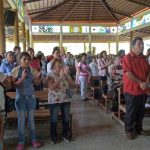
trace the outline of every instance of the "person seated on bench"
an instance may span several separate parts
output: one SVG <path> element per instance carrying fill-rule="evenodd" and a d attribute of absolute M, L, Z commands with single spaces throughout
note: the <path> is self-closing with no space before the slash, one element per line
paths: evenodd
<path fill-rule="evenodd" d="M 109 107 L 110 111 L 115 112 L 119 111 L 118 110 L 118 92 L 117 88 L 122 86 L 123 82 L 122 83 L 122 79 L 120 75 L 121 74 L 117 74 L 116 71 L 115 67 L 113 65 L 110 71 L 108 76 L 107 77 L 107 81 L 108 89 L 107 94 L 110 98 L 111 96 L 110 104 L 109 102 Z"/>
<path fill-rule="evenodd" d="M 63 67 L 63 61 L 57 58 L 54 58 L 51 63 L 51 70 L 47 76 L 48 88 L 49 88 L 48 99 L 49 106 L 50 112 L 50 129 L 51 139 L 51 143 L 54 144 L 57 142 L 57 124 L 59 112 L 61 109 L 62 121 L 62 125 L 63 129 L 62 134 L 64 141 L 68 142 L 71 140 L 69 134 L 69 124 L 70 106 L 70 99 L 68 93 L 67 95 L 67 90 L 69 87 L 70 86 L 74 86 L 75 84 L 72 80 L 70 76 L 68 74 L 68 70 L 65 70 L 67 69 Z"/>
<path fill-rule="evenodd" d="M 34 86 L 33 82 L 34 78 L 39 78 L 40 74 L 40 72 L 38 72 L 30 66 L 31 59 L 30 55 L 26 52 L 22 52 L 20 55 L 20 66 L 17 67 L 13 69 L 12 74 L 12 81 L 14 85 L 15 87 L 16 85 L 16 96 L 15 105 L 17 113 L 18 119 L 18 127 L 19 139 L 19 143 L 17 146 L 17 150 L 24 150 L 25 139 L 24 128 L 25 128 L 26 112 L 27 112 L 28 121 L 31 134 L 31 136 L 32 144 L 33 148 L 37 148 L 41 146 L 41 143 L 37 141 L 35 130 L 35 125 L 34 114 L 36 106 L 36 100 L 34 92 Z"/>

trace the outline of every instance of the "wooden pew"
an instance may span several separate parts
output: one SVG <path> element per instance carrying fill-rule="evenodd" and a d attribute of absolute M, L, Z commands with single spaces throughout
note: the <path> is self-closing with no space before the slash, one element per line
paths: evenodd
<path fill-rule="evenodd" d="M 124 126 L 124 121 L 123 118 L 122 120 L 123 116 L 125 116 L 126 110 L 125 104 L 125 101 L 122 97 L 121 99 L 121 95 L 123 92 L 123 88 L 121 87 L 122 88 L 117 88 L 118 94 L 118 112 L 112 113 L 112 118 L 115 118 L 120 124 Z"/>
<path fill-rule="evenodd" d="M 100 87 L 102 95 L 102 96 L 99 102 L 99 106 L 103 109 L 104 109 L 106 113 L 109 111 L 108 108 L 108 106 L 110 102 L 112 99 L 112 97 L 111 96 L 107 94 L 108 95 L 104 95 L 102 91 L 104 84 L 108 84 L 107 83 L 103 83 L 103 81 L 100 82 L 101 88 Z"/>
<path fill-rule="evenodd" d="M 95 92 L 99 91 L 100 92 L 101 89 L 100 81 L 99 81 L 100 79 L 99 79 L 99 76 L 91 76 L 91 78 L 90 78 L 90 98 L 91 100 L 94 100 L 95 103 Z M 95 83 L 96 83 L 96 86 Z M 97 83 L 96 82 L 97 82 Z M 100 94 L 100 93 L 99 94 Z"/>
<path fill-rule="evenodd" d="M 115 118 L 120 124 L 124 126 L 124 119 L 126 119 L 122 117 L 125 116 L 126 110 L 125 101 L 122 97 L 121 99 L 121 95 L 123 92 L 123 88 L 119 88 L 117 89 L 118 91 L 118 112 L 116 113 L 112 113 L 112 118 Z M 148 116 L 149 116 L 150 112 L 150 108 L 145 108 L 145 115 Z"/>
<path fill-rule="evenodd" d="M 35 95 L 37 99 L 38 98 L 41 102 L 46 101 L 48 101 L 48 91 L 46 90 L 42 91 L 35 91 Z M 6 95 L 13 99 L 15 99 L 16 95 L 16 92 L 9 92 L 5 93 L 8 94 Z"/>
<path fill-rule="evenodd" d="M 40 107 L 39 109 L 35 110 L 35 120 L 38 121 L 48 121 L 49 123 L 50 117 L 50 113 L 49 109 L 47 109 L 44 107 Z M 35 93 L 37 99 L 38 97 L 39 102 L 47 102 L 48 100 L 48 91 L 46 90 L 42 91 L 36 91 Z M 7 119 L 8 123 L 10 121 L 16 121 L 17 119 L 17 115 L 16 111 L 12 111 L 12 112 L 7 113 Z M 72 137 L 72 115 L 70 112 L 69 119 L 69 123 L 70 133 L 70 137 Z M 7 92 L 6 94 L 11 98 L 14 100 L 16 96 L 16 92 Z M 62 117 L 60 112 L 59 117 L 59 118 L 57 119 L 62 120 Z"/>

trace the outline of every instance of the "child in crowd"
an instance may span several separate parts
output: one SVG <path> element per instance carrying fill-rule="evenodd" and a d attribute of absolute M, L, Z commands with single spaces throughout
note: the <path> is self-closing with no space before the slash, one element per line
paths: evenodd
<path fill-rule="evenodd" d="M 54 144 L 57 142 L 57 124 L 59 112 L 61 109 L 62 119 L 62 124 L 63 128 L 62 135 L 64 140 L 68 142 L 70 141 L 69 130 L 69 123 L 70 105 L 70 101 L 69 97 L 67 93 L 67 88 L 68 90 L 69 86 L 73 86 L 75 85 L 74 83 L 68 74 L 67 70 L 68 69 L 64 68 L 63 61 L 57 58 L 54 58 L 51 62 L 51 70 L 48 75 L 47 77 L 48 87 L 49 88 L 48 99 L 49 107 L 51 116 L 50 121 L 50 129 L 51 139 L 51 143 Z"/>
<path fill-rule="evenodd" d="M 32 144 L 33 148 L 37 148 L 41 146 L 41 143 L 37 141 L 36 135 L 35 132 L 35 126 L 34 113 L 36 106 L 36 100 L 34 92 L 34 83 L 33 85 L 34 78 L 39 78 L 40 74 L 40 72 L 38 72 L 30 66 L 31 59 L 30 55 L 26 52 L 22 52 L 20 55 L 20 66 L 17 67 L 13 69 L 12 74 L 12 81 L 14 85 L 15 87 L 16 85 L 16 96 L 15 105 L 18 117 L 18 127 L 19 139 L 19 143 L 17 146 L 17 150 L 24 150 L 25 138 L 24 130 L 25 126 L 26 114 L 27 111 L 28 122 L 31 136 Z"/>

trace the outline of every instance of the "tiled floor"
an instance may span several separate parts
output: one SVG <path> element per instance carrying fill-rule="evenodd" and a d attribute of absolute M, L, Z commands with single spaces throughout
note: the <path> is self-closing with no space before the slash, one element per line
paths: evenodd
<path fill-rule="evenodd" d="M 72 142 L 68 143 L 64 143 L 66 142 L 60 140 L 59 144 L 53 145 L 51 144 L 49 138 L 49 124 L 47 123 L 41 123 L 37 122 L 36 125 L 38 138 L 43 142 L 43 147 L 40 148 L 40 150 L 150 150 L 150 136 L 139 136 L 134 140 L 128 140 L 125 136 L 124 132 L 124 128 L 114 120 L 112 119 L 110 114 L 107 114 L 96 105 L 98 104 L 91 102 L 83 102 L 79 100 L 73 100 L 72 103 L 73 125 L 73 138 Z M 6 145 L 8 150 L 15 150 L 15 147 L 17 143 L 17 133 L 16 129 L 17 129 L 15 125 L 9 125 L 12 127 L 7 127 L 5 130 L 5 137 L 4 135 Z M 144 122 L 144 128 L 148 130 L 150 129 L 150 118 L 145 117 Z M 32 146 L 31 146 L 28 132 L 26 138 L 27 136 L 26 150 L 32 150 Z M 79 99 L 77 95 L 76 99 Z"/>

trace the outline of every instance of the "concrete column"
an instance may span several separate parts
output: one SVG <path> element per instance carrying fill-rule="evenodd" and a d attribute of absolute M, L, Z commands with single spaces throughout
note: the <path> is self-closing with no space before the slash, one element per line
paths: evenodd
<path fill-rule="evenodd" d="M 22 34 L 22 39 L 23 47 L 23 51 L 26 51 L 26 39 L 25 26 L 25 22 L 21 22 Z"/>
<path fill-rule="evenodd" d="M 108 44 L 108 54 L 110 54 L 110 41 Z"/>
<path fill-rule="evenodd" d="M 27 50 L 30 46 L 30 38 L 29 33 L 29 29 L 26 30 L 26 34 L 27 46 Z"/>
<path fill-rule="evenodd" d="M 63 45 L 63 36 L 62 29 L 62 25 L 60 25 L 60 35 L 59 44 L 59 48 L 62 49 Z"/>
<path fill-rule="evenodd" d="M 14 40 L 15 46 L 19 46 L 19 35 L 18 22 L 18 10 L 16 10 L 16 15 L 14 29 L 15 27 Z"/>
<path fill-rule="evenodd" d="M 129 40 L 130 44 L 129 42 L 130 46 L 129 44 L 130 48 L 130 52 L 131 50 L 131 43 L 133 39 L 133 31 L 131 31 L 130 34 L 130 42 Z"/>
<path fill-rule="evenodd" d="M 6 49 L 6 44 L 5 41 L 6 43 L 5 35 L 5 31 L 4 18 L 4 13 L 3 0 L 0 0 L 0 53 L 5 53 Z"/>
<path fill-rule="evenodd" d="M 32 32 L 29 34 L 30 36 L 29 40 L 30 38 L 30 48 L 31 46 L 34 50 L 34 44 Z"/>
<path fill-rule="evenodd" d="M 86 43 L 84 41 L 84 53 L 86 53 Z"/>
<path fill-rule="evenodd" d="M 119 49 L 119 35 L 117 33 L 116 38 L 116 55 L 118 53 Z"/>
<path fill-rule="evenodd" d="M 92 38 L 91 37 L 91 24 L 89 27 L 89 49 L 90 53 L 92 49 L 91 42 Z"/>

